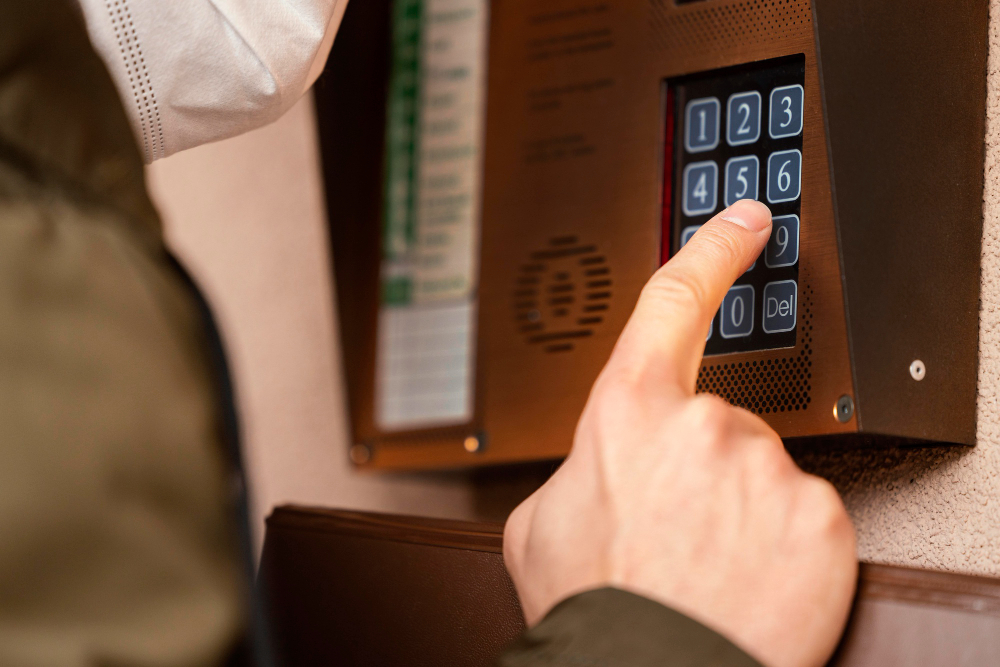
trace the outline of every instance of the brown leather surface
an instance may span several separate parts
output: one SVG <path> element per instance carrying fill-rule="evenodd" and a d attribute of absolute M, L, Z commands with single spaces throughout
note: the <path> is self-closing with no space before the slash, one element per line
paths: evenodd
<path fill-rule="evenodd" d="M 524 629 L 523 617 L 502 559 L 502 525 L 283 506 L 269 516 L 259 582 L 269 603 L 277 646 L 287 665 L 415 666 L 458 667 L 491 665 L 493 658 Z M 861 565 L 858 595 L 847 631 L 831 666 L 852 667 L 905 665 L 909 667 L 1000 665 L 1000 580 L 879 565 Z"/>

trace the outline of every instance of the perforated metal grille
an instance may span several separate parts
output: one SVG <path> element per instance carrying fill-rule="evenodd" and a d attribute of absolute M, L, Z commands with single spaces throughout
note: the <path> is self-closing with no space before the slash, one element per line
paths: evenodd
<path fill-rule="evenodd" d="M 758 414 L 763 414 L 807 410 L 811 402 L 812 358 L 812 330 L 813 290 L 805 284 L 800 290 L 799 301 L 799 339 L 802 344 L 797 354 L 733 363 L 706 363 L 700 369 L 696 391 L 716 394 L 733 405 L 745 408 Z"/>
<path fill-rule="evenodd" d="M 810 0 L 746 0 L 742 2 L 728 3 L 710 0 L 702 3 L 693 3 L 680 9 L 675 6 L 673 0 L 650 0 L 652 7 L 652 22 L 654 43 L 662 49 L 676 50 L 696 47 L 703 49 L 726 47 L 735 44 L 748 45 L 766 41 L 773 42 L 778 38 L 802 32 L 803 27 L 811 24 Z"/>
<path fill-rule="evenodd" d="M 531 254 L 529 262 L 521 266 L 513 293 L 513 309 L 518 328 L 530 344 L 540 345 L 545 352 L 555 353 L 572 351 L 579 340 L 592 336 L 595 328 L 603 322 L 610 305 L 613 284 L 610 269 L 605 258 L 594 245 L 582 244 L 576 236 L 551 238 L 546 247 Z"/>

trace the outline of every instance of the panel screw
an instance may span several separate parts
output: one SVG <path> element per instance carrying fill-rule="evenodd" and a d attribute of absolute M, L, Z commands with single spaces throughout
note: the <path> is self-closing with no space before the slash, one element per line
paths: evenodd
<path fill-rule="evenodd" d="M 357 465 L 363 465 L 369 462 L 372 457 L 372 450 L 367 444 L 354 444 L 349 451 L 349 455 L 352 462 Z"/>
<path fill-rule="evenodd" d="M 464 439 L 463 446 L 466 451 L 470 453 L 480 453 L 483 449 L 483 441 L 478 435 L 470 435 Z"/>
<path fill-rule="evenodd" d="M 921 381 L 925 377 L 926 371 L 925 365 L 921 360 L 917 359 L 912 362 L 909 367 L 909 371 L 912 378 L 917 381 Z"/>
<path fill-rule="evenodd" d="M 833 411 L 834 416 L 839 422 L 844 423 L 848 422 L 854 414 L 854 403 L 852 398 L 848 395 L 844 395 L 839 398 L 835 404 Z"/>

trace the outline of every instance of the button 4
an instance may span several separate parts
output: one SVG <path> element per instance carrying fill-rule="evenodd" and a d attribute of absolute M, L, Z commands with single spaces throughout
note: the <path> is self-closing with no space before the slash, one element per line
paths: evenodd
<path fill-rule="evenodd" d="M 689 164 L 683 171 L 683 196 L 682 205 L 683 213 L 687 216 L 707 214 L 714 212 L 717 206 L 718 176 L 718 168 L 715 162 L 709 161 Z"/>

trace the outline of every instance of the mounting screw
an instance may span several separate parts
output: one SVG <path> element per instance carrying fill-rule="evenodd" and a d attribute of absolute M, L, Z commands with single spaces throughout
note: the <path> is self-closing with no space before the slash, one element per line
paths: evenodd
<path fill-rule="evenodd" d="M 925 363 L 918 359 L 910 363 L 909 371 L 912 378 L 917 381 L 924 379 L 926 372 Z"/>
<path fill-rule="evenodd" d="M 365 444 L 354 444 L 349 451 L 349 455 L 352 462 L 357 465 L 363 465 L 369 462 L 372 457 L 372 452 L 371 447 Z"/>
<path fill-rule="evenodd" d="M 848 395 L 842 395 L 837 401 L 834 406 L 833 412 L 834 416 L 839 422 L 844 423 L 848 422 L 854 414 L 854 403 L 852 398 Z"/>
<path fill-rule="evenodd" d="M 464 439 L 463 446 L 466 451 L 470 453 L 481 453 L 485 448 L 485 437 L 481 434 L 476 435 L 470 435 Z"/>

